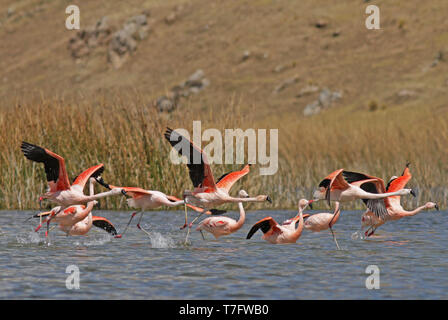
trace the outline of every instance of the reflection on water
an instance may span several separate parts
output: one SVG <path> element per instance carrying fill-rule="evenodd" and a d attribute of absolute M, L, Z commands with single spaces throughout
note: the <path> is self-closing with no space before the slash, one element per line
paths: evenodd
<path fill-rule="evenodd" d="M 448 227 L 446 212 L 426 212 L 412 218 L 384 225 L 370 238 L 364 240 L 359 230 L 361 212 L 343 212 L 334 230 L 342 251 L 337 251 L 330 232 L 312 233 L 304 231 L 297 244 L 287 245 L 272 245 L 262 240 L 260 231 L 249 240 L 244 239 L 252 224 L 269 214 L 279 222 L 293 215 L 292 211 L 272 212 L 251 212 L 243 229 L 232 235 L 216 240 L 207 233 L 205 242 L 193 228 L 188 243 L 184 243 L 186 230 L 179 230 L 184 212 L 147 212 L 144 217 L 144 227 L 150 232 L 149 236 L 140 231 L 133 224 L 122 239 L 116 239 L 99 229 L 92 230 L 88 236 L 68 237 L 56 229 L 51 232 L 49 239 L 44 238 L 44 230 L 34 233 L 35 221 L 24 221 L 32 212 L 0 211 L 0 298 L 111 299 L 428 299 L 447 299 L 448 241 L 445 231 Z M 370 265 L 377 265 L 380 270 L 381 290 L 369 290 L 365 288 L 366 268 Z M 67 265 L 78 265 L 80 272 L 80 290 L 68 290 L 65 285 Z M 129 212 L 96 212 L 111 220 L 120 231 L 129 219 Z M 233 211 L 229 216 L 238 217 Z"/>

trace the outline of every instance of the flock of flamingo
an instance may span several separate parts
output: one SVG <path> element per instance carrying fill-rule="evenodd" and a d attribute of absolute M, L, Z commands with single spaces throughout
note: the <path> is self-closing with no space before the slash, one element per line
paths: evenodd
<path fill-rule="evenodd" d="M 194 187 L 193 191 L 185 190 L 181 199 L 157 191 L 134 187 L 120 187 L 107 184 L 101 176 L 104 170 L 104 164 L 96 165 L 84 171 L 70 184 L 65 165 L 64 158 L 49 150 L 26 142 L 22 142 L 21 149 L 26 158 L 32 161 L 43 163 L 49 188 L 47 192 L 39 197 L 39 202 L 46 199 L 58 205 L 47 212 L 42 212 L 32 216 L 41 219 L 36 232 L 46 223 L 45 237 L 49 234 L 51 222 L 57 224 L 62 231 L 71 236 L 84 235 L 94 226 L 105 230 L 116 238 L 122 238 L 138 211 L 133 213 L 122 233 L 118 234 L 113 224 L 105 218 L 92 215 L 92 211 L 98 199 L 116 195 L 128 196 L 127 202 L 130 207 L 139 209 L 141 213 L 136 227 L 149 235 L 151 234 L 140 225 L 145 210 L 158 208 L 164 206 L 171 207 L 183 205 L 185 209 L 185 222 L 181 229 L 187 228 L 186 242 L 194 222 L 204 214 L 209 215 L 197 225 L 197 229 L 205 240 L 203 231 L 209 232 L 216 238 L 237 232 L 245 223 L 245 213 L 243 202 L 273 202 L 268 195 L 259 195 L 251 198 L 246 191 L 240 190 L 237 197 L 230 196 L 230 191 L 233 185 L 250 171 L 250 164 L 245 165 L 241 170 L 227 173 L 215 180 L 205 153 L 188 139 L 168 127 L 163 136 L 180 155 L 186 157 L 189 175 Z M 330 230 L 337 248 L 340 249 L 334 233 L 333 227 L 340 217 L 340 203 L 361 199 L 367 207 L 361 218 L 361 230 L 367 238 L 372 236 L 378 227 L 387 222 L 415 215 L 426 209 L 439 209 L 436 203 L 430 202 L 411 211 L 407 211 L 400 205 L 400 197 L 411 194 L 415 196 L 414 190 L 404 188 L 411 178 L 408 162 L 401 176 L 393 176 L 385 187 L 383 179 L 365 174 L 339 169 L 330 174 L 321 181 L 311 200 L 302 199 L 298 200 L 298 215 L 279 224 L 271 217 L 266 217 L 253 225 L 245 239 L 249 239 L 260 229 L 263 234 L 262 239 L 274 244 L 296 243 L 304 229 L 314 232 Z M 305 214 L 304 210 L 308 207 L 312 208 L 312 203 L 320 200 L 335 201 L 334 213 Z M 227 211 L 215 209 L 226 203 L 237 203 L 240 215 L 238 221 L 222 215 Z M 200 214 L 188 224 L 187 207 Z M 95 194 L 93 189 L 96 182 L 110 191 Z M 89 182 L 89 195 L 84 194 L 84 187 Z"/>

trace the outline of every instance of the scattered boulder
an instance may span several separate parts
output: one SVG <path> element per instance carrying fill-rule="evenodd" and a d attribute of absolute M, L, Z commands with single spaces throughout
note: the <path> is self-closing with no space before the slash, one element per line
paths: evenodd
<path fill-rule="evenodd" d="M 291 85 L 299 81 L 299 76 L 297 75 L 294 76 L 285 80 L 277 86 L 274 88 L 273 93 L 278 93 L 286 88 Z"/>
<path fill-rule="evenodd" d="M 280 73 L 284 71 L 295 67 L 296 66 L 296 62 L 291 62 L 293 63 L 277 65 L 273 70 L 274 73 Z"/>
<path fill-rule="evenodd" d="M 318 92 L 319 88 L 318 86 L 310 85 L 308 85 L 300 90 L 299 93 L 295 96 L 298 97 L 298 98 L 310 95 L 310 94 Z"/>
<path fill-rule="evenodd" d="M 171 97 L 163 96 L 159 98 L 158 98 L 156 102 L 156 107 L 159 112 L 165 112 L 169 113 L 173 111 L 177 108 L 178 98 L 178 96 Z"/>
<path fill-rule="evenodd" d="M 323 19 L 320 19 L 315 22 L 315 27 L 318 28 L 322 29 L 323 28 L 327 27 L 328 23 L 329 22 Z"/>
<path fill-rule="evenodd" d="M 304 116 L 309 116 L 314 115 L 319 113 L 323 110 L 329 108 L 330 108 L 333 103 L 334 102 L 342 98 L 342 93 L 340 92 L 332 92 L 327 88 L 323 88 L 320 92 L 317 100 L 314 101 L 306 106 L 303 112 Z"/>
<path fill-rule="evenodd" d="M 147 13 L 143 13 L 132 17 L 127 20 L 123 26 L 124 27 L 113 34 L 109 44 L 108 53 L 108 59 L 116 69 L 120 68 L 129 57 L 133 51 L 137 50 L 137 41 L 140 41 L 147 37 L 150 30 L 147 20 Z"/>
<path fill-rule="evenodd" d="M 416 92 L 411 90 L 405 89 L 403 89 L 401 90 L 397 93 L 397 96 L 400 98 L 407 98 L 414 97 L 416 94 Z"/>
<path fill-rule="evenodd" d="M 107 17 L 103 17 L 93 26 L 87 28 L 83 30 L 77 32 L 74 37 L 70 38 L 68 48 L 70 50 L 72 57 L 77 59 L 81 58 L 90 54 L 93 49 L 110 41 L 112 30 L 109 26 L 107 22 Z"/>
<path fill-rule="evenodd" d="M 184 6 L 182 5 L 177 5 L 172 12 L 165 17 L 165 23 L 169 25 L 171 25 L 175 23 L 177 21 L 181 14 L 184 9 Z"/>
<path fill-rule="evenodd" d="M 171 112 L 175 110 L 179 105 L 179 100 L 182 98 L 188 98 L 192 94 L 197 94 L 210 84 L 210 81 L 206 78 L 203 69 L 198 69 L 186 80 L 182 82 L 178 85 L 172 87 L 168 95 L 158 98 L 155 103 L 156 108 L 160 112 Z"/>

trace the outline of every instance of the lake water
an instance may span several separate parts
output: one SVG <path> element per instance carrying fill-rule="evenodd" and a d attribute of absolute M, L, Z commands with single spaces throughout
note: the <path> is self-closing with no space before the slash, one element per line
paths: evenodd
<path fill-rule="evenodd" d="M 0 299 L 7 299 L 379 299 L 448 299 L 448 212 L 427 211 L 411 218 L 387 224 L 377 230 L 378 237 L 366 240 L 353 239 L 352 234 L 359 230 L 361 212 L 344 211 L 334 228 L 342 251 L 337 250 L 329 231 L 314 233 L 304 231 L 297 244 L 273 245 L 262 240 L 260 230 L 249 240 L 245 239 L 248 231 L 255 221 L 269 215 L 280 222 L 295 215 L 294 211 L 249 211 L 244 227 L 233 235 L 216 240 L 208 233 L 205 241 L 193 227 L 188 246 L 184 244 L 186 230 L 178 230 L 183 223 L 183 211 L 145 212 L 142 225 L 151 232 L 150 238 L 132 224 L 122 239 L 115 239 L 100 229 L 92 228 L 88 236 L 68 237 L 56 229 L 51 232 L 48 243 L 44 235 L 44 228 L 37 234 L 33 230 L 38 221 L 23 222 L 35 211 L 0 211 Z M 95 211 L 94 215 L 104 216 L 112 221 L 120 232 L 129 218 L 131 212 Z M 74 264 L 80 269 L 80 289 L 66 289 L 66 267 Z M 366 285 L 368 265 L 376 265 L 380 272 L 380 289 L 367 290 Z M 229 216 L 236 218 L 237 212 L 231 212 Z"/>

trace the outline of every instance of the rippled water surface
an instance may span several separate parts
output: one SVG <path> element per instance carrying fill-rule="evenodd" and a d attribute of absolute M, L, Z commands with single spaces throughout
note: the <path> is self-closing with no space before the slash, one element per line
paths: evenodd
<path fill-rule="evenodd" d="M 329 232 L 313 233 L 305 231 L 295 245 L 272 245 L 262 240 L 260 230 L 250 241 L 244 238 L 253 223 L 269 214 L 280 222 L 296 214 L 291 211 L 250 211 L 244 227 L 233 235 L 216 240 L 208 233 L 205 240 L 193 229 L 188 246 L 184 244 L 185 230 L 178 230 L 183 221 L 183 211 L 146 212 L 142 223 L 151 233 L 150 238 L 133 225 L 122 239 L 114 239 L 101 230 L 93 228 L 88 236 L 68 237 L 56 229 L 51 232 L 48 244 L 43 232 L 37 233 L 33 231 L 36 221 L 23 222 L 34 212 L 0 211 L 0 298 L 17 299 L 43 298 L 48 299 L 448 299 L 448 293 L 448 217 L 447 212 L 424 212 L 412 218 L 390 223 L 377 230 L 377 238 L 365 240 L 353 239 L 352 234 L 359 229 L 361 212 L 344 211 L 334 228 L 342 251 L 337 250 Z M 366 290 L 366 267 L 370 265 L 377 265 L 380 271 L 380 290 Z M 94 215 L 101 215 L 111 220 L 119 230 L 126 224 L 131 212 L 95 211 Z M 80 290 L 66 289 L 67 265 L 77 265 L 80 271 Z M 228 215 L 235 218 L 237 214 L 233 212 Z"/>

